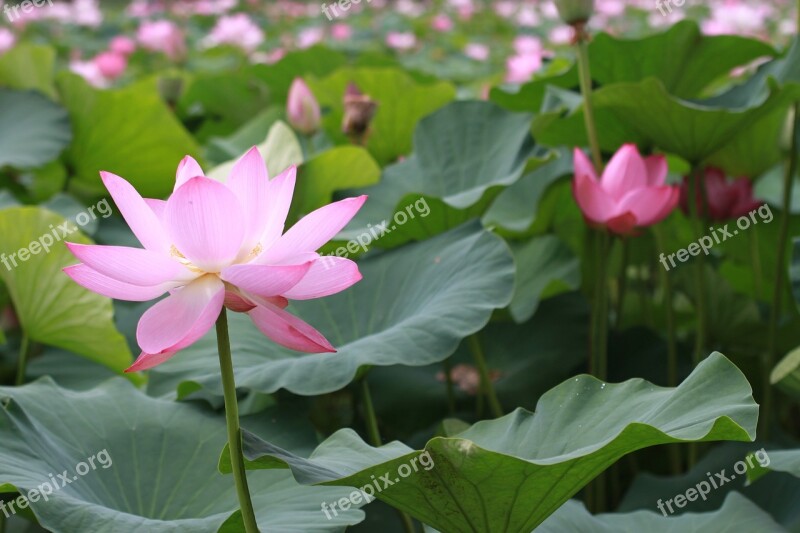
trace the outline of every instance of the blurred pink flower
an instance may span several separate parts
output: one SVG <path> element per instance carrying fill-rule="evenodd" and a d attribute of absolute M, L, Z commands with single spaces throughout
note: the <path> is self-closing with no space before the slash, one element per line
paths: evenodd
<path fill-rule="evenodd" d="M 739 217 L 747 214 L 762 205 L 762 201 L 755 199 L 753 192 L 752 183 L 747 177 L 741 177 L 729 181 L 722 170 L 714 167 L 705 168 L 703 183 L 708 206 L 708 215 L 713 220 L 722 221 Z M 689 213 L 689 189 L 688 178 L 685 177 L 680 189 L 680 202 L 681 208 L 685 213 Z M 702 190 L 697 189 L 696 202 L 699 213 L 705 214 Z"/>
<path fill-rule="evenodd" d="M 88 61 L 83 61 L 78 59 L 74 59 L 69 64 L 69 70 L 81 77 L 91 85 L 98 88 L 104 88 L 109 85 L 109 81 L 101 72 L 96 62 L 92 60 Z"/>
<path fill-rule="evenodd" d="M 336 23 L 331 26 L 331 36 L 334 40 L 338 41 L 342 41 L 349 40 L 352 36 L 352 29 L 350 25 L 343 23 Z"/>
<path fill-rule="evenodd" d="M 526 54 L 540 54 L 542 51 L 542 47 L 540 39 L 538 37 L 526 35 L 518 35 L 513 42 L 513 47 L 516 53 L 521 55 Z"/>
<path fill-rule="evenodd" d="M 173 22 L 167 20 L 143 21 L 137 32 L 137 40 L 142 47 L 150 51 L 163 52 L 170 58 L 174 60 L 182 57 L 185 52 L 185 41 L 183 33 Z"/>
<path fill-rule="evenodd" d="M 480 389 L 480 375 L 476 367 L 466 364 L 457 364 L 450 369 L 450 378 L 455 385 L 462 391 L 471 396 L 476 395 Z M 489 375 L 490 381 L 495 382 L 501 377 L 501 372 L 497 370 L 490 370 Z M 444 372 L 437 372 L 436 379 L 441 382 L 446 382 L 446 377 Z"/>
<path fill-rule="evenodd" d="M 292 127 L 306 135 L 311 135 L 319 129 L 321 116 L 319 104 L 311 91 L 304 81 L 300 78 L 295 78 L 292 83 L 288 94 L 287 105 L 287 117 Z"/>
<path fill-rule="evenodd" d="M 142 353 L 127 373 L 156 367 L 198 340 L 212 328 L 223 307 L 248 314 L 258 329 L 276 343 L 294 350 L 315 353 L 336 351 L 329 341 L 309 324 L 284 310 L 289 301 L 319 298 L 343 291 L 361 279 L 357 264 L 345 258 L 320 256 L 316 251 L 334 237 L 352 218 L 366 201 L 366 196 L 350 198 L 324 206 L 301 219 L 284 234 L 284 226 L 295 187 L 296 167 L 291 167 L 270 181 L 262 155 L 253 147 L 234 166 L 225 183 L 205 177 L 198 163 L 188 155 L 178 167 L 174 191 L 166 201 L 145 199 L 123 178 L 101 171 L 103 182 L 142 248 L 66 243 L 70 250 L 81 263 L 64 269 L 67 275 L 83 287 L 113 299 L 146 302 L 170 293 L 147 310 L 138 323 L 136 338 Z"/>
<path fill-rule="evenodd" d="M 631 234 L 635 228 L 649 226 L 659 222 L 668 216 L 676 206 L 680 195 L 678 187 L 664 184 L 668 170 L 666 160 L 663 156 L 652 156 L 642 159 L 635 144 L 626 144 L 618 150 L 609 162 L 599 180 L 591 162 L 579 148 L 574 149 L 574 166 L 573 195 L 585 218 L 590 225 L 604 227 L 615 233 L 623 235 Z"/>
<path fill-rule="evenodd" d="M 122 75 L 127 67 L 127 60 L 125 56 L 111 51 L 107 51 L 99 54 L 92 60 L 103 77 L 109 80 L 113 80 Z"/>
<path fill-rule="evenodd" d="M 573 37 L 574 30 L 569 26 L 559 26 L 552 29 L 548 35 L 548 39 L 550 43 L 558 45 L 569 44 Z"/>
<path fill-rule="evenodd" d="M 490 55 L 490 50 L 488 46 L 484 44 L 478 43 L 468 43 L 464 49 L 464 54 L 468 57 L 476 61 L 482 62 L 487 60 Z"/>
<path fill-rule="evenodd" d="M 324 34 L 324 29 L 320 27 L 309 27 L 299 31 L 297 38 L 297 47 L 301 49 L 306 49 L 322 41 Z"/>
<path fill-rule="evenodd" d="M 432 19 L 431 24 L 432 29 L 439 32 L 448 32 L 452 30 L 454 25 L 451 19 L 447 15 L 439 13 Z"/>
<path fill-rule="evenodd" d="M 255 24 L 249 16 L 243 13 L 238 13 L 233 15 L 223 16 L 218 19 L 210 34 L 203 41 L 205 46 L 209 47 L 213 47 L 221 45 L 230 45 L 239 48 L 248 53 L 253 52 L 264 40 L 264 34 L 260 28 Z"/>
<path fill-rule="evenodd" d="M 125 36 L 116 36 L 110 41 L 109 48 L 110 51 L 122 55 L 127 56 L 133 53 L 136 48 L 136 44 L 134 40 Z"/>
<path fill-rule="evenodd" d="M 386 38 L 386 44 L 391 48 L 397 50 L 407 50 L 413 48 L 416 44 L 416 36 L 410 32 L 396 32 L 392 31 L 387 33 Z"/>
<path fill-rule="evenodd" d="M 4 53 L 13 47 L 16 43 L 16 36 L 12 31 L 7 28 L 0 28 L 0 54 Z"/>
<path fill-rule="evenodd" d="M 542 66 L 541 54 L 525 54 L 523 55 L 517 55 L 509 57 L 506 62 L 506 82 L 518 84 L 528 82 L 531 78 Z"/>

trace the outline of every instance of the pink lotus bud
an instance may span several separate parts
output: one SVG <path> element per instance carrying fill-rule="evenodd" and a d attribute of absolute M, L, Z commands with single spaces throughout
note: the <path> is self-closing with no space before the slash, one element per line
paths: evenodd
<path fill-rule="evenodd" d="M 300 78 L 295 78 L 289 90 L 287 105 L 287 116 L 290 123 L 295 129 L 306 135 L 310 135 L 314 133 L 319 129 L 321 117 L 319 104 L 305 82 Z"/>

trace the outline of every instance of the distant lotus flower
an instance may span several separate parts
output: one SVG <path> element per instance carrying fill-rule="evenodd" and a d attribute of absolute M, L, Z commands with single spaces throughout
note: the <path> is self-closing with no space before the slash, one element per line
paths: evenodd
<path fill-rule="evenodd" d="M 80 76 L 91 85 L 98 88 L 104 88 L 109 86 L 109 80 L 102 73 L 96 62 L 92 60 L 88 61 L 83 61 L 79 59 L 73 59 L 69 64 L 69 70 L 74 73 Z"/>
<path fill-rule="evenodd" d="M 110 51 L 124 56 L 128 56 L 134 53 L 136 49 L 136 44 L 134 40 L 125 36 L 116 36 L 110 41 L 109 48 Z"/>
<path fill-rule="evenodd" d="M 4 53 L 13 47 L 16 43 L 16 37 L 14 33 L 10 30 L 6 28 L 0 28 L 0 54 Z"/>
<path fill-rule="evenodd" d="M 338 293 L 362 279 L 356 264 L 346 258 L 328 257 L 323 261 L 316 251 L 342 229 L 363 205 L 366 195 L 329 204 L 307 215 L 284 233 L 284 225 L 293 194 L 297 169 L 291 167 L 270 181 L 263 158 L 254 147 L 236 163 L 225 183 L 206 178 L 197 162 L 188 156 L 179 164 L 174 192 L 167 201 L 143 199 L 126 180 L 106 172 L 100 173 L 106 187 L 143 249 L 117 246 L 66 244 L 81 263 L 64 269 L 70 277 L 85 288 L 111 298 L 142 302 L 170 293 L 146 311 L 139 322 L 136 335 L 142 354 L 127 372 L 145 370 L 161 364 L 202 337 L 214 325 L 223 307 L 248 314 L 259 330 L 276 343 L 303 352 L 335 352 L 333 346 L 313 327 L 284 310 L 290 299 L 306 300 Z"/>
<path fill-rule="evenodd" d="M 742 177 L 729 181 L 722 170 L 712 167 L 705 168 L 703 184 L 705 188 L 705 195 L 708 206 L 708 215 L 712 220 L 721 221 L 737 218 L 750 212 L 764 203 L 754 198 L 752 186 L 752 182 L 746 177 Z M 681 208 L 684 212 L 689 213 L 689 187 L 688 178 L 684 178 L 680 191 L 680 202 Z M 696 198 L 698 211 L 701 215 L 705 215 L 703 191 L 698 188 Z"/>
<path fill-rule="evenodd" d="M 295 129 L 306 135 L 311 135 L 319 129 L 320 123 L 320 107 L 316 99 L 304 81 L 300 78 L 295 78 L 291 85 L 288 95 L 287 106 L 287 116 L 290 123 Z"/>
<path fill-rule="evenodd" d="M 137 32 L 137 40 L 143 48 L 152 51 L 165 53 L 171 59 L 176 60 L 181 58 L 185 52 L 185 39 L 183 33 L 173 22 L 165 20 L 143 21 Z"/>
<path fill-rule="evenodd" d="M 559 26 L 554 28 L 549 32 L 548 37 L 549 42 L 553 44 L 568 44 L 571 42 L 573 35 L 573 29 L 568 26 Z"/>
<path fill-rule="evenodd" d="M 603 172 L 602 177 L 598 179 L 592 163 L 581 150 L 576 148 L 574 152 L 574 167 L 573 194 L 586 220 L 592 225 L 608 228 L 612 232 L 623 235 L 632 233 L 634 228 L 648 226 L 658 223 L 669 215 L 675 207 L 679 199 L 678 187 L 666 185 L 667 165 L 664 156 L 653 156 L 642 158 L 634 144 L 626 144 L 615 153 Z"/>
<path fill-rule="evenodd" d="M 541 54 L 530 54 L 516 55 L 508 58 L 506 62 L 506 82 L 519 84 L 524 83 L 530 80 L 534 73 L 538 71 L 542 65 L 542 61 Z"/>
<path fill-rule="evenodd" d="M 252 20 L 249 16 L 243 13 L 238 13 L 232 15 L 220 17 L 217 21 L 211 32 L 204 40 L 204 44 L 209 47 L 224 45 L 229 45 L 239 48 L 248 53 L 253 52 L 264 40 L 264 33 Z"/>
<path fill-rule="evenodd" d="M 468 43 L 464 49 L 464 54 L 468 57 L 476 61 L 482 62 L 487 60 L 490 56 L 490 52 L 489 47 L 483 44 L 477 43 Z"/>
<path fill-rule="evenodd" d="M 310 28 L 305 28 L 298 33 L 297 40 L 297 47 L 301 49 L 306 49 L 322 41 L 324 37 L 324 30 L 320 27 L 312 27 Z"/>
<path fill-rule="evenodd" d="M 451 19 L 447 15 L 443 14 L 437 14 L 433 19 L 431 23 L 431 27 L 436 31 L 441 32 L 448 32 L 452 30 L 454 25 Z"/>
<path fill-rule="evenodd" d="M 102 75 L 104 77 L 109 80 L 113 80 L 121 76 L 127 67 L 127 60 L 125 56 L 114 52 L 104 52 L 99 54 L 92 60 L 95 64 Z"/>
<path fill-rule="evenodd" d="M 386 44 L 391 48 L 397 50 L 407 50 L 413 48 L 416 44 L 416 37 L 413 33 L 407 32 L 388 32 L 386 36 Z"/>
<path fill-rule="evenodd" d="M 348 24 L 340 23 L 336 23 L 331 26 L 331 36 L 334 40 L 341 41 L 349 40 L 352 36 L 352 28 Z"/>

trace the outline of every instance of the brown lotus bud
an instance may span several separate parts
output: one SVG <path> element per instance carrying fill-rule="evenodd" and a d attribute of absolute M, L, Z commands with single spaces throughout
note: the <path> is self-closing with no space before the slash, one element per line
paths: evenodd
<path fill-rule="evenodd" d="M 348 135 L 356 144 L 362 144 L 369 130 L 370 124 L 377 109 L 378 104 L 367 95 L 361 92 L 355 84 L 350 82 L 347 87 L 344 96 L 344 113 L 342 125 L 342 131 Z"/>

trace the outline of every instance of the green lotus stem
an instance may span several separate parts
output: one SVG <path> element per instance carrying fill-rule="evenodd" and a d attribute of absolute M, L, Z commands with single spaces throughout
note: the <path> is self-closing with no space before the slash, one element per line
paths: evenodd
<path fill-rule="evenodd" d="M 455 413 L 455 402 L 454 387 L 452 378 L 451 373 L 451 367 L 450 362 L 448 357 L 442 363 L 445 376 L 446 390 L 447 396 L 448 410 L 451 415 Z"/>
<path fill-rule="evenodd" d="M 659 267 L 661 282 L 664 294 L 667 334 L 668 360 L 668 384 L 671 388 L 677 386 L 677 352 L 675 330 L 675 322 L 673 304 L 673 295 L 671 279 L 667 270 Z M 659 253 L 666 253 L 662 231 L 659 225 L 654 225 L 653 232 Z"/>
<path fill-rule="evenodd" d="M 477 334 L 470 335 L 468 339 L 470 348 L 480 375 L 481 384 L 481 388 L 487 399 L 493 416 L 496 418 L 502 417 L 504 414 L 503 410 L 495 391 L 489 373 L 487 362 Z"/>
<path fill-rule="evenodd" d="M 368 435 L 374 447 L 379 447 L 382 445 L 377 419 L 374 409 L 373 403 L 366 377 L 365 375 L 360 381 L 365 418 Z"/>
<path fill-rule="evenodd" d="M 20 386 L 24 384 L 27 364 L 30 354 L 31 345 L 27 334 L 23 333 L 21 340 L 15 384 L 16 386 Z"/>
<path fill-rule="evenodd" d="M 604 382 L 607 378 L 607 340 L 608 318 L 608 286 L 607 281 L 609 236 L 606 230 L 599 230 L 597 241 L 596 269 L 595 271 L 596 279 L 594 299 L 592 338 L 592 347 L 590 373 Z"/>
<path fill-rule="evenodd" d="M 238 498 L 243 518 L 246 533 L 259 533 L 253 506 L 249 492 L 242 448 L 242 434 L 240 426 L 236 389 L 231 352 L 226 309 L 223 307 L 216 323 L 217 340 L 222 382 L 223 386 L 228 438 L 232 470 Z"/>
<path fill-rule="evenodd" d="M 593 105 L 591 101 L 592 87 L 588 50 L 588 46 L 585 33 L 582 28 L 575 27 L 576 37 L 576 46 L 578 70 L 580 87 L 583 98 L 584 110 L 584 120 L 593 162 L 599 176 L 602 171 L 603 165 L 595 121 L 594 116 Z"/>
<path fill-rule="evenodd" d="M 7 520 L 4 513 L 0 513 L 0 533 L 5 533 L 6 531 Z"/>
<path fill-rule="evenodd" d="M 364 409 L 365 420 L 370 441 L 374 447 L 379 447 L 383 444 L 380 434 L 376 415 L 366 375 L 360 380 L 361 392 Z M 397 510 L 399 516 L 403 524 L 405 533 L 415 533 L 416 530 L 412 519 L 406 512 Z"/>
<path fill-rule="evenodd" d="M 704 278 L 705 274 L 705 263 L 704 256 L 699 254 L 695 263 L 696 307 L 697 324 L 693 360 L 695 367 L 702 359 L 706 341 L 706 299 Z M 697 165 L 692 168 L 689 177 L 689 208 L 691 221 L 694 232 L 695 240 L 699 241 L 702 236 L 701 214 L 698 212 L 696 199 L 700 190 L 705 188 L 701 180 L 703 169 L 702 165 Z M 705 194 L 701 194 L 701 198 L 705 198 Z"/>
<path fill-rule="evenodd" d="M 618 290 L 616 310 L 615 327 L 619 328 L 623 317 L 624 305 L 624 301 L 627 290 L 627 273 L 629 262 L 629 242 L 626 238 L 621 238 L 620 241 L 622 249 L 622 258 L 618 280 Z"/>
<path fill-rule="evenodd" d="M 753 287 L 757 299 L 760 299 L 762 295 L 762 287 L 761 283 L 762 277 L 762 270 L 759 251 L 758 231 L 749 232 L 750 238 L 750 249 L 753 272 Z"/>
<path fill-rule="evenodd" d="M 784 284 L 786 276 L 786 255 L 790 217 L 791 199 L 793 191 L 794 179 L 798 169 L 798 155 L 797 136 L 800 129 L 800 104 L 796 104 L 791 135 L 791 147 L 788 163 L 784 174 L 782 208 L 779 230 L 774 292 L 772 302 L 768 333 L 768 348 L 764 355 L 762 371 L 763 402 L 760 421 L 761 429 L 760 434 L 762 439 L 768 439 L 773 406 L 773 387 L 770 381 L 770 376 L 777 357 L 777 327 L 783 300 Z"/>

